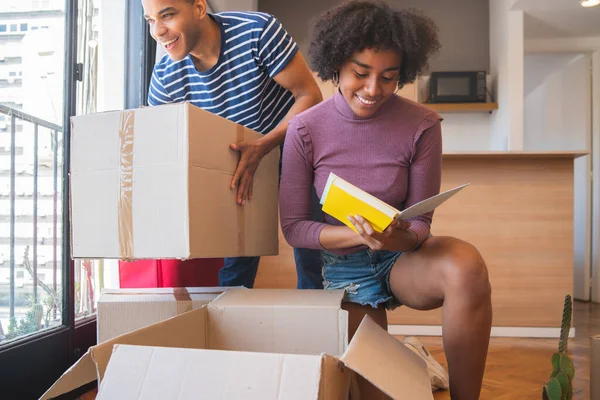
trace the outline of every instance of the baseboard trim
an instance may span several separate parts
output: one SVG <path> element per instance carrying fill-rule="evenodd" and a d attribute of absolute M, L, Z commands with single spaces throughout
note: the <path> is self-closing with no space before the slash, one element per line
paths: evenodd
<path fill-rule="evenodd" d="M 506 337 L 529 338 L 560 338 L 560 328 L 540 327 L 492 327 L 491 333 L 491 337 Z M 393 335 L 408 336 L 442 336 L 442 327 L 438 325 L 388 325 L 388 332 Z M 569 332 L 569 338 L 575 337 L 575 328 L 571 328 Z"/>

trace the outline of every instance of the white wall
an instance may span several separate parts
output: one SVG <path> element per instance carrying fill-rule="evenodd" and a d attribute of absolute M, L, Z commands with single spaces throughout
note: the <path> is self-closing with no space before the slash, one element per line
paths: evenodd
<path fill-rule="evenodd" d="M 98 0 L 99 17 L 98 58 L 98 103 L 97 107 L 98 111 L 117 110 L 123 109 L 124 105 L 124 101 L 125 51 L 120 49 L 125 49 L 125 31 L 126 1 L 102 0 Z"/>
<path fill-rule="evenodd" d="M 493 114 L 491 120 L 491 150 L 512 151 L 519 151 L 523 149 L 523 16 L 522 10 L 509 10 L 514 1 L 508 0 L 492 0 L 490 4 L 490 72 L 492 76 L 492 85 L 499 107 L 498 111 Z"/>
<path fill-rule="evenodd" d="M 591 151 L 591 89 L 590 56 L 586 54 L 560 53 L 530 54 L 524 56 L 524 103 L 525 107 L 524 122 L 524 149 L 530 151 L 551 151 L 568 150 Z M 589 290 L 591 230 L 591 157 L 587 156 L 575 159 L 574 173 L 574 298 L 589 301 Z"/>
<path fill-rule="evenodd" d="M 590 101 L 590 61 L 589 56 L 582 54 L 537 54 L 525 56 L 524 63 L 525 79 L 524 92 L 524 150 L 533 151 L 574 150 L 590 150 L 589 136 L 591 116 Z"/>
<path fill-rule="evenodd" d="M 490 114 L 486 113 L 444 113 L 441 114 L 444 119 L 442 123 L 443 133 L 443 151 L 446 153 L 489 151 L 492 145 L 490 141 Z"/>
<path fill-rule="evenodd" d="M 590 300 L 600 304 L 600 216 L 600 184 L 598 183 L 600 175 L 600 71 L 600 45 L 592 55 L 592 136 L 592 176 L 598 177 L 592 183 L 592 215 L 591 256 L 591 281 L 589 286 L 591 289 Z"/>

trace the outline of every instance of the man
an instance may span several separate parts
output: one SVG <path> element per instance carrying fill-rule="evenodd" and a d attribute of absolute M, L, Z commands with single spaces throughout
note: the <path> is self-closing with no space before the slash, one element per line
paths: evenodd
<path fill-rule="evenodd" d="M 241 206 L 252 199 L 253 176 L 262 158 L 272 150 L 282 145 L 290 118 L 320 102 L 322 98 L 318 87 L 296 44 L 276 18 L 268 14 L 253 12 L 227 12 L 216 14 L 208 14 L 206 0 L 142 0 L 146 20 L 149 24 L 152 37 L 164 48 L 167 54 L 155 65 L 148 97 L 149 105 L 156 105 L 185 101 L 264 134 L 262 139 L 230 145 L 231 149 L 240 152 L 240 160 L 231 182 L 231 189 L 236 191 L 236 201 Z M 225 258 L 224 266 L 219 272 L 219 285 L 253 287 L 260 258 L 256 257 Z M 294 248 L 298 277 L 298 288 L 322 288 L 320 255 L 318 251 Z M 315 209 L 319 201 L 313 196 Z"/>

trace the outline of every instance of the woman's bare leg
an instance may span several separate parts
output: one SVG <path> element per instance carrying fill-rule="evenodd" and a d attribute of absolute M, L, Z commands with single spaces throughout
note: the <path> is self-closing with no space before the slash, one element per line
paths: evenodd
<path fill-rule="evenodd" d="M 431 237 L 416 251 L 406 253 L 399 257 L 391 272 L 390 285 L 394 296 L 403 304 L 413 309 L 426 310 L 443 307 L 442 325 L 443 329 L 443 340 L 449 371 L 451 399 L 456 400 L 468 400 L 479 399 L 488 349 L 492 318 L 491 292 L 486 265 L 479 253 L 473 246 L 461 240 L 449 237 Z"/>

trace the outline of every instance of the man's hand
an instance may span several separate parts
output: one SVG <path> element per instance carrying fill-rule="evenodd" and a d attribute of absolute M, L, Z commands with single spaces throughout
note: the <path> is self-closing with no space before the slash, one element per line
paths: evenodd
<path fill-rule="evenodd" d="M 237 188 L 236 202 L 243 206 L 246 200 L 251 200 L 252 194 L 253 176 L 262 158 L 272 150 L 283 144 L 289 120 L 297 114 L 320 102 L 322 98 L 320 90 L 302 55 L 298 52 L 282 70 L 273 78 L 277 84 L 290 91 L 294 97 L 294 103 L 282 121 L 261 139 L 253 142 L 245 142 L 230 145 L 231 149 L 240 152 L 240 159 L 237 169 L 231 182 L 231 189 Z"/>
<path fill-rule="evenodd" d="M 394 220 L 386 230 L 381 233 L 375 231 L 369 222 L 359 215 L 347 217 L 355 227 L 362 238 L 364 244 L 373 250 L 405 251 L 415 247 L 418 239 L 416 233 L 409 229 L 411 223 L 401 220 Z"/>
<path fill-rule="evenodd" d="M 252 196 L 253 182 L 254 175 L 262 159 L 268 152 L 266 148 L 259 139 L 254 141 L 246 142 L 246 141 L 236 144 L 229 145 L 231 149 L 240 153 L 240 157 L 238 165 L 231 182 L 231 189 L 237 188 L 236 202 L 240 205 L 244 205 L 246 200 L 251 200 Z"/>

